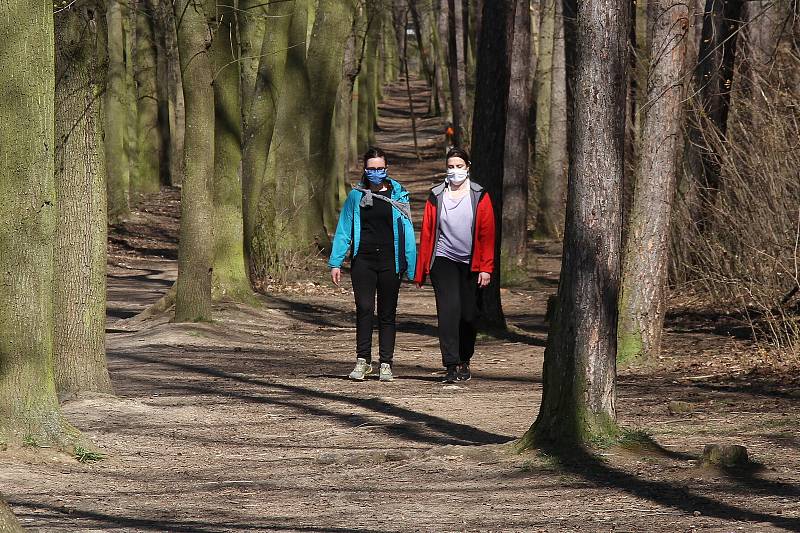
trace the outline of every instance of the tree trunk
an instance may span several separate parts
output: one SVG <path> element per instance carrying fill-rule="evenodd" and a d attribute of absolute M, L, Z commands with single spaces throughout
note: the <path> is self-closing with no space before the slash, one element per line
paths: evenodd
<path fill-rule="evenodd" d="M 123 14 L 120 0 L 108 0 L 107 17 L 107 42 L 108 68 L 104 107 L 105 127 L 105 148 L 107 176 L 107 191 L 108 215 L 110 223 L 117 223 L 130 215 L 129 193 L 130 185 L 129 165 L 125 143 L 127 108 L 125 73 L 125 40 L 123 28 Z"/>
<path fill-rule="evenodd" d="M 341 77 L 346 44 L 352 29 L 355 6 L 353 0 L 330 0 L 319 5 L 308 53 L 308 79 L 310 86 L 314 88 L 314 105 L 309 106 L 311 188 L 313 192 L 314 229 L 321 244 L 328 245 L 328 234 L 333 234 L 336 222 L 335 217 L 328 209 L 326 218 L 326 207 L 329 197 L 336 196 L 337 190 L 336 175 L 331 176 L 328 170 L 336 166 L 330 150 L 335 123 L 334 114 Z"/>
<path fill-rule="evenodd" d="M 159 151 L 159 173 L 161 185 L 171 185 L 173 181 L 171 174 L 170 158 L 171 146 L 170 93 L 169 56 L 166 49 L 165 35 L 166 31 L 162 19 L 165 8 L 166 0 L 152 0 L 154 39 L 156 53 L 156 86 L 158 105 L 158 127 L 160 144 Z M 167 6 L 171 11 L 171 3 Z"/>
<path fill-rule="evenodd" d="M 375 140 L 374 130 L 377 117 L 375 113 L 376 105 L 376 78 L 373 73 L 377 66 L 377 45 L 381 27 L 381 22 L 379 14 L 375 7 L 367 5 L 368 26 L 365 39 L 365 48 L 358 80 L 358 117 L 357 150 L 358 154 L 363 153 Z"/>
<path fill-rule="evenodd" d="M 159 191 L 161 182 L 159 168 L 160 163 L 161 135 L 158 119 L 158 103 L 156 45 L 154 27 L 155 11 L 153 7 L 153 0 L 139 0 L 135 16 L 136 21 L 135 62 L 136 67 L 134 71 L 136 89 L 137 115 L 137 173 L 131 184 L 132 191 L 143 194 L 149 194 Z"/>
<path fill-rule="evenodd" d="M 469 114 L 467 110 L 466 79 L 466 72 L 464 52 L 463 12 L 461 0 L 448 0 L 448 49 L 449 53 L 448 62 L 452 106 L 454 135 L 453 140 L 456 145 L 461 146 L 469 137 Z"/>
<path fill-rule="evenodd" d="M 163 83 L 168 99 L 168 114 L 169 132 L 167 157 L 169 168 L 169 183 L 174 186 L 178 185 L 182 182 L 185 132 L 185 112 L 179 54 L 178 50 L 175 17 L 171 1 L 163 0 L 157 0 L 157 19 L 156 30 L 160 41 L 163 47 L 166 77 L 158 83 Z"/>
<path fill-rule="evenodd" d="M 702 231 L 713 208 L 720 183 L 720 164 L 716 155 L 704 139 L 704 128 L 713 127 L 723 139 L 727 129 L 727 117 L 730 104 L 730 94 L 733 81 L 733 70 L 738 32 L 742 9 L 743 0 L 707 0 L 704 16 L 703 30 L 698 63 L 695 74 L 703 115 L 696 122 L 690 134 L 693 146 L 691 157 L 697 161 L 695 171 L 699 178 L 700 187 L 699 192 L 700 201 L 699 212 L 694 213 L 692 218 Z"/>
<path fill-rule="evenodd" d="M 644 119 L 641 150 L 636 175 L 636 184 L 625 252 L 621 292 L 617 356 L 619 361 L 635 358 L 653 358 L 658 356 L 665 309 L 665 290 L 667 278 L 669 231 L 678 170 L 677 151 L 681 136 L 683 100 L 683 76 L 686 59 L 687 32 L 690 27 L 689 8 L 686 2 L 677 3 L 672 0 L 650 0 L 653 4 L 653 27 L 650 55 L 657 60 L 651 65 L 648 77 L 647 100 L 650 104 Z"/>
<path fill-rule="evenodd" d="M 747 3 L 748 19 L 747 33 L 748 57 L 753 99 L 756 109 L 752 116 L 754 125 L 762 131 L 770 127 L 769 121 L 764 118 L 770 115 L 768 111 L 771 106 L 769 85 L 771 70 L 775 63 L 775 58 L 783 29 L 790 15 L 790 9 L 789 2 L 785 0 L 756 0 Z"/>
<path fill-rule="evenodd" d="M 452 96 L 449 91 L 450 82 L 448 72 L 449 41 L 448 20 L 448 0 L 431 0 L 431 8 L 435 5 L 436 27 L 434 31 L 434 45 L 436 49 L 436 71 L 438 76 L 437 83 L 440 87 L 440 92 L 443 102 L 443 114 L 453 124 L 455 120 L 452 110 Z"/>
<path fill-rule="evenodd" d="M 274 190 L 265 191 L 267 160 L 271 148 L 285 71 L 289 26 L 294 6 L 293 2 L 271 3 L 267 8 L 270 23 L 268 31 L 264 31 L 258 55 L 260 59 L 254 79 L 251 75 L 251 71 L 245 63 L 242 67 L 242 99 L 243 145 L 242 178 L 245 253 L 253 280 L 263 275 L 272 238 L 272 206 L 274 199 Z M 243 36 L 259 33 L 249 25 L 257 23 L 257 17 L 247 16 L 239 19 Z M 257 1 L 250 9 L 257 9 L 263 2 Z"/>
<path fill-rule="evenodd" d="M 586 444 L 593 438 L 614 436 L 617 432 L 615 406 L 617 301 L 619 285 L 622 220 L 621 216 L 626 74 L 627 58 L 628 0 L 569 0 L 577 14 L 575 48 L 567 55 L 574 91 L 567 212 L 563 259 L 555 313 L 546 349 L 543 373 L 543 396 L 538 418 L 519 443 L 519 447 Z"/>
<path fill-rule="evenodd" d="M 0 165 L 0 266 L 3 276 L 0 286 L 0 388 L 0 441 L 11 444 L 34 441 L 38 445 L 65 445 L 70 432 L 60 413 L 53 376 L 53 295 L 55 216 L 54 159 L 54 18 L 52 1 L 35 2 L 8 0 L 0 4 L 0 62 L 4 67 L 0 88 L 0 129 L 5 150 Z"/>
<path fill-rule="evenodd" d="M 355 92 L 355 86 L 359 71 L 364 47 L 365 30 L 367 21 L 362 8 L 356 4 L 354 8 L 354 16 L 344 53 L 341 79 L 338 87 L 334 121 L 335 125 L 331 138 L 329 149 L 329 156 L 331 163 L 327 169 L 327 182 L 336 184 L 332 194 L 327 197 L 324 214 L 326 227 L 332 227 L 336 222 L 338 211 L 347 194 L 346 178 L 353 149 L 352 136 L 355 131 L 353 116 L 357 116 L 357 96 Z"/>
<path fill-rule="evenodd" d="M 546 111 L 542 110 L 547 121 L 547 133 L 543 140 L 546 145 L 541 147 L 541 183 L 539 191 L 539 205 L 537 210 L 536 231 L 540 236 L 551 239 L 560 239 L 564 231 L 565 192 L 566 186 L 565 165 L 567 161 L 567 80 L 564 47 L 564 18 L 561 0 L 553 0 L 553 38 L 546 92 L 547 96 Z M 537 131 L 539 127 L 539 115 L 537 111 L 536 120 Z M 536 145 L 537 151 L 541 146 L 537 137 Z"/>
<path fill-rule="evenodd" d="M 54 276 L 54 373 L 57 392 L 63 397 L 81 391 L 112 392 L 105 356 L 106 252 L 107 241 L 106 180 L 100 101 L 106 74 L 100 54 L 106 52 L 104 14 L 97 2 L 85 2 L 55 15 L 56 80 L 55 95 L 55 174 L 56 224 L 55 247 L 60 257 Z"/>
<path fill-rule="evenodd" d="M 529 153 L 528 122 L 530 107 L 531 62 L 536 60 L 530 54 L 530 27 L 531 20 L 527 13 L 529 0 L 516 0 L 516 15 L 514 22 L 507 118 L 505 137 L 503 189 L 502 266 L 502 276 L 507 281 L 516 278 L 526 265 L 527 234 L 528 172 Z"/>
<path fill-rule="evenodd" d="M 436 105 L 437 97 L 437 92 L 435 82 L 435 76 L 434 67 L 429 56 L 429 50 L 425 44 L 424 37 L 425 33 L 422 21 L 417 4 L 418 0 L 408 0 L 409 7 L 415 31 L 418 48 L 422 69 L 425 75 L 426 82 L 431 91 L 431 99 L 429 105 L 429 110 L 433 111 Z"/>
<path fill-rule="evenodd" d="M 203 7 L 199 0 L 177 0 L 174 11 L 179 15 L 178 42 L 183 79 L 184 98 L 186 107 L 186 128 L 184 158 L 184 173 L 181 196 L 181 216 L 178 257 L 178 275 L 176 287 L 175 322 L 211 321 L 212 307 L 211 279 L 213 260 L 213 196 L 215 135 L 213 69 L 207 46 L 208 27 Z"/>
<path fill-rule="evenodd" d="M 320 217 L 314 211 L 314 195 L 319 193 L 310 181 L 309 148 L 310 139 L 309 122 L 309 100 L 310 96 L 306 48 L 302 45 L 306 42 L 308 17 L 311 0 L 295 0 L 289 31 L 289 39 L 282 95 L 275 128 L 275 137 L 281 141 L 273 145 L 270 157 L 273 167 L 268 169 L 268 184 L 275 192 L 274 235 L 274 253 L 271 264 L 267 265 L 271 274 L 282 276 L 299 269 L 307 260 L 313 243 L 314 223 Z"/>
<path fill-rule="evenodd" d="M 238 56 L 238 37 L 234 20 L 234 9 L 225 2 L 218 3 L 214 0 L 206 0 L 206 10 L 211 28 L 215 28 L 209 53 L 215 76 L 213 81 L 215 117 L 214 124 L 214 164 L 213 203 L 214 209 L 212 299 L 230 298 L 237 300 L 248 300 L 252 295 L 245 265 L 243 241 L 242 191 L 240 177 L 240 167 L 242 159 L 241 138 L 241 111 L 239 70 L 236 63 Z"/>
<path fill-rule="evenodd" d="M 482 293 L 484 327 L 490 330 L 504 330 L 506 326 L 500 294 L 502 256 L 501 252 L 503 209 L 503 185 L 505 142 L 511 71 L 511 58 L 516 4 L 517 0 L 499 0 L 485 4 L 482 20 L 482 28 L 476 68 L 475 117 L 472 142 L 472 158 L 471 173 L 475 180 L 484 186 L 493 203 L 496 229 L 495 254 L 495 268 L 489 285 Z"/>
<path fill-rule="evenodd" d="M 138 186 L 139 162 L 138 133 L 138 93 L 136 85 L 137 24 L 137 11 L 142 0 L 128 0 L 123 6 L 123 29 L 125 37 L 125 86 L 126 100 L 125 139 L 124 144 L 129 166 L 130 180 L 130 193 L 134 201 L 140 201 Z"/>

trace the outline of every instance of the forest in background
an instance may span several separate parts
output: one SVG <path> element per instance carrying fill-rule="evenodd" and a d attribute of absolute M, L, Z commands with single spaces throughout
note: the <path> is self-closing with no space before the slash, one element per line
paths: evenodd
<path fill-rule="evenodd" d="M 0 101 L 4 151 L 0 229 L 3 308 L 0 312 L 0 426 L 4 442 L 74 445 L 81 438 L 59 413 L 59 397 L 81 390 L 111 391 L 104 350 L 107 225 L 124 221 L 139 198 L 169 185 L 182 189 L 177 283 L 148 313 L 169 313 L 176 322 L 211 321 L 215 299 L 255 302 L 253 294 L 274 280 L 303 279 L 315 255 L 325 252 L 359 155 L 374 141 L 378 107 L 385 84 L 405 79 L 411 118 L 439 115 L 454 127 L 453 142 L 472 151 L 474 179 L 486 187 L 496 204 L 500 269 L 485 297 L 485 328 L 493 332 L 506 330 L 501 288 L 518 282 L 535 239 L 563 240 L 564 258 L 558 296 L 553 297 L 541 416 L 521 445 L 615 432 L 613 395 L 616 364 L 658 358 L 665 313 L 691 312 L 727 314 L 757 343 L 766 362 L 796 366 L 800 347 L 800 149 L 800 42 L 799 4 L 790 0 L 594 1 L 466 0 L 274 0 L 270 2 L 176 0 L 7 2 L 2 8 L 0 63 L 6 68 Z M 414 109 L 410 82 L 416 76 L 431 88 L 428 106 Z M 593 375 L 603 375 L 587 392 L 582 386 Z"/>

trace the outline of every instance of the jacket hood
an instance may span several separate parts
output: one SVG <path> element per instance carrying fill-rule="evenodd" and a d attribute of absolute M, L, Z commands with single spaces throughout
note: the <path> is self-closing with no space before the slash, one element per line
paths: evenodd
<path fill-rule="evenodd" d="M 431 188 L 431 192 L 436 196 L 442 194 L 447 187 L 447 182 L 443 182 Z M 470 190 L 477 192 L 481 192 L 485 189 L 481 185 L 470 179 Z"/>

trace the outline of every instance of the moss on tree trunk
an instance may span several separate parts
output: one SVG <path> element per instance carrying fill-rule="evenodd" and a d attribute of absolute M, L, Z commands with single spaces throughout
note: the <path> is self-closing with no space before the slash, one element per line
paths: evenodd
<path fill-rule="evenodd" d="M 218 3 L 214 0 L 208 0 L 206 4 L 206 11 L 210 18 L 210 24 L 215 31 L 209 52 L 215 74 L 213 83 L 215 108 L 214 161 L 214 236 L 212 293 L 214 300 L 225 297 L 237 300 L 252 300 L 252 295 L 245 265 L 243 239 L 242 192 L 240 176 L 240 165 L 242 160 L 241 139 L 241 118 L 240 77 L 237 65 L 238 36 L 234 22 L 234 9 L 225 2 Z"/>
<path fill-rule="evenodd" d="M 32 2 L 9 0 L 0 4 L 0 64 L 4 65 L 4 75 L 0 81 L 0 128 L 4 146 L 13 146 L 14 150 L 4 150 L 0 171 L 0 267 L 4 279 L 0 286 L 0 389 L 0 441 L 12 443 L 32 440 L 38 444 L 64 445 L 73 435 L 62 418 L 57 400 L 53 371 L 53 283 L 55 228 L 54 145 L 54 22 L 52 1 Z"/>
<path fill-rule="evenodd" d="M 677 160 L 678 144 L 681 140 L 683 87 L 681 80 L 686 62 L 686 40 L 684 34 L 689 25 L 689 9 L 686 2 L 652 0 L 653 19 L 651 53 L 659 58 L 651 67 L 648 76 L 647 101 L 651 103 L 647 109 L 643 124 L 642 141 L 636 175 L 636 182 L 624 260 L 618 336 L 618 361 L 636 358 L 648 359 L 658 355 L 666 305 L 665 294 L 667 278 L 669 233 L 678 167 Z"/>
<path fill-rule="evenodd" d="M 571 78 L 575 88 L 574 119 L 572 123 L 566 231 L 557 303 L 545 353 L 543 376 L 543 395 L 538 418 L 519 443 L 519 447 L 587 444 L 594 439 L 613 437 L 617 432 L 615 408 L 617 299 L 619 294 L 624 127 L 629 2 L 625 0 L 574 0 L 572 6 L 577 11 L 575 41 L 567 63 L 573 69 Z"/>
<path fill-rule="evenodd" d="M 107 178 L 108 218 L 114 223 L 127 217 L 130 213 L 129 193 L 130 185 L 129 163 L 125 146 L 127 97 L 125 79 L 125 40 L 123 28 L 123 14 L 120 0 L 109 0 L 107 6 L 107 45 L 108 63 L 107 84 L 104 101 L 105 133 L 105 147 Z"/>
<path fill-rule="evenodd" d="M 180 237 L 178 255 L 178 277 L 176 285 L 175 322 L 211 321 L 211 279 L 213 260 L 213 202 L 214 154 L 214 90 L 212 85 L 213 69 L 206 42 L 209 31 L 203 5 L 197 0 L 181 0 L 175 3 L 175 11 L 183 16 L 178 28 L 178 42 L 181 66 L 183 71 L 183 85 L 186 110 L 186 125 L 184 165 L 185 171 L 181 195 Z"/>
<path fill-rule="evenodd" d="M 155 12 L 152 0 L 138 0 L 135 16 L 136 31 L 135 50 L 135 65 L 134 76 L 136 91 L 136 150 L 137 171 L 131 182 L 132 192 L 146 194 L 157 192 L 160 188 L 160 155 L 162 144 L 158 118 L 158 103 L 156 45 L 154 28 Z"/>

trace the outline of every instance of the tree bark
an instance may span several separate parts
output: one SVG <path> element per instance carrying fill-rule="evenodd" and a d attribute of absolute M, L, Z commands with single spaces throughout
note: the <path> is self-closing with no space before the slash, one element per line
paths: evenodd
<path fill-rule="evenodd" d="M 289 35 L 289 27 L 294 6 L 293 2 L 270 3 L 267 8 L 270 24 L 269 31 L 261 32 L 263 36 L 258 54 L 260 58 L 255 77 L 251 76 L 251 71 L 247 64 L 242 65 L 242 98 L 243 144 L 242 181 L 245 253 L 253 281 L 264 274 L 272 238 L 272 217 L 274 193 L 266 184 L 267 159 L 271 148 L 284 76 Z M 257 23 L 257 17 L 247 16 L 239 19 L 243 37 L 259 32 L 250 26 Z M 259 1 L 255 1 L 249 10 L 258 9 Z"/>
<path fill-rule="evenodd" d="M 105 356 L 106 252 L 107 221 L 105 156 L 103 144 L 100 105 L 106 74 L 100 54 L 104 53 L 106 45 L 104 14 L 99 3 L 88 1 L 55 15 L 56 84 L 55 89 L 55 177 L 56 223 L 55 247 L 60 256 L 54 277 L 54 374 L 57 392 L 63 397 L 81 391 L 112 392 Z"/>
<path fill-rule="evenodd" d="M 105 152 L 106 158 L 108 215 L 110 223 L 117 223 L 130 215 L 129 191 L 130 187 L 130 171 L 125 142 L 127 109 L 127 98 L 125 76 L 125 38 L 123 28 L 123 14 L 120 0 L 108 0 L 107 17 L 107 46 L 108 64 L 107 83 L 104 106 L 105 128 Z"/>
<path fill-rule="evenodd" d="M 210 33 L 203 7 L 199 0 L 178 0 L 174 6 L 178 23 L 178 42 L 183 79 L 184 98 L 186 107 L 186 126 L 184 160 L 184 174 L 181 196 L 181 216 L 178 258 L 178 276 L 176 285 L 175 322 L 211 321 L 212 310 L 211 305 L 212 298 L 211 283 L 213 260 L 213 198 L 215 129 L 213 75 L 213 67 L 208 51 L 208 37 Z"/>
<path fill-rule="evenodd" d="M 649 105 L 644 119 L 641 150 L 636 175 L 636 183 L 624 259 L 618 335 L 618 361 L 636 358 L 650 359 L 658 356 L 666 304 L 665 300 L 671 215 L 678 169 L 677 152 L 681 139 L 682 115 L 684 91 L 682 81 L 686 60 L 687 33 L 690 27 L 690 12 L 686 1 L 678 4 L 672 0 L 650 0 L 653 4 L 653 36 L 649 55 L 654 59 L 648 75 L 647 100 Z"/>
<path fill-rule="evenodd" d="M 564 227 L 566 181 L 565 166 L 567 159 L 567 105 L 565 59 L 564 20 L 561 0 L 545 0 L 543 7 L 544 15 L 542 22 L 542 57 L 539 63 L 546 62 L 538 71 L 542 73 L 542 78 L 537 91 L 536 138 L 536 160 L 540 179 L 536 212 L 536 232 L 540 237 L 559 240 L 563 235 Z"/>
<path fill-rule="evenodd" d="M 537 446 L 582 445 L 597 437 L 606 438 L 617 433 L 615 405 L 617 301 L 619 285 L 622 220 L 621 216 L 626 74 L 629 0 L 569 0 L 576 13 L 575 47 L 568 55 L 567 68 L 574 68 L 571 75 L 574 88 L 573 112 L 564 252 L 555 313 L 546 349 L 543 373 L 543 396 L 538 418 L 519 443 L 520 447 Z"/>
<path fill-rule="evenodd" d="M 471 174 L 475 180 L 484 186 L 493 203 L 496 229 L 495 254 L 495 267 L 489 286 L 483 289 L 482 297 L 484 326 L 490 330 L 504 330 L 506 326 L 500 294 L 502 256 L 501 251 L 503 211 L 503 185 L 505 142 L 511 71 L 511 59 L 516 0 L 498 0 L 484 6 L 481 35 L 476 68 L 475 126 L 473 130 Z"/>
<path fill-rule="evenodd" d="M 137 13 L 140 3 L 145 0 L 129 0 L 123 4 L 123 19 L 125 66 L 125 101 L 126 107 L 125 130 L 125 137 L 124 144 L 129 167 L 130 183 L 130 193 L 135 202 L 140 200 L 138 187 L 139 161 L 138 134 L 138 93 L 136 85 L 137 35 Z"/>
<path fill-rule="evenodd" d="M 438 77 L 437 83 L 440 84 L 440 92 L 443 102 L 443 114 L 453 124 L 455 120 L 452 109 L 452 96 L 449 92 L 450 85 L 448 63 L 449 49 L 448 45 L 449 41 L 448 20 L 448 0 L 431 0 L 431 8 L 435 5 L 436 27 L 434 31 L 434 45 L 436 49 L 436 70 Z"/>
<path fill-rule="evenodd" d="M 243 242 L 242 190 L 240 178 L 240 166 L 242 161 L 240 79 L 237 63 L 239 50 L 233 7 L 226 2 L 219 3 L 215 0 L 206 0 L 206 9 L 211 27 L 216 29 L 209 52 L 215 76 L 213 82 L 215 118 L 214 123 L 214 179 L 213 183 L 214 231 L 212 299 L 230 298 L 236 300 L 249 300 L 252 295 L 245 265 Z"/>
<path fill-rule="evenodd" d="M 136 140 L 137 152 L 137 172 L 131 184 L 132 190 L 142 194 L 150 194 L 160 190 L 161 131 L 158 120 L 158 103 L 156 46 L 154 25 L 155 15 L 153 0 L 139 0 L 135 15 L 136 25 L 135 58 L 136 56 L 134 75 L 136 90 L 137 124 L 137 136 Z"/>
<path fill-rule="evenodd" d="M 0 88 L 0 133 L 5 150 L 0 165 L 0 268 L 3 274 L 0 290 L 0 394 L 0 440 L 11 445 L 33 440 L 38 445 L 64 445 L 70 432 L 60 413 L 53 376 L 53 292 L 55 225 L 54 145 L 54 18 L 52 1 L 32 2 L 17 0 L 0 2 L 0 62 L 4 67 Z"/>
<path fill-rule="evenodd" d="M 315 231 L 314 222 L 319 219 L 319 213 L 314 212 L 314 195 L 319 193 L 310 180 L 309 148 L 310 144 L 309 103 L 310 93 L 305 42 L 307 37 L 308 14 L 312 0 L 295 0 L 289 31 L 289 41 L 281 100 L 275 128 L 275 137 L 281 141 L 274 145 L 270 154 L 274 167 L 268 169 L 268 186 L 275 191 L 274 235 L 274 254 L 267 270 L 273 275 L 284 276 L 298 269 L 308 259 Z"/>
<path fill-rule="evenodd" d="M 528 174 L 529 152 L 528 121 L 530 111 L 531 81 L 531 63 L 536 61 L 530 55 L 530 40 L 531 20 L 528 12 L 529 0 L 515 0 L 517 17 L 515 17 L 511 53 L 510 82 L 508 100 L 508 113 L 505 137 L 503 189 L 502 266 L 502 276 L 507 281 L 516 278 L 526 264 L 527 236 Z"/>
<path fill-rule="evenodd" d="M 169 134 L 166 158 L 169 166 L 169 183 L 174 186 L 178 185 L 182 182 L 185 132 L 185 112 L 179 54 L 178 49 L 175 16 L 171 1 L 163 0 L 157 0 L 157 18 L 156 29 L 162 48 L 166 70 L 166 75 L 164 79 L 159 81 L 165 88 L 168 100 L 168 124 Z"/>
<path fill-rule="evenodd" d="M 791 15 L 789 2 L 785 0 L 755 0 L 747 3 L 748 20 L 747 31 L 747 63 L 749 67 L 751 91 L 756 110 L 752 115 L 754 126 L 763 130 L 770 127 L 769 120 L 764 118 L 770 116 L 768 111 L 771 106 L 769 85 L 771 76 L 771 68 L 775 63 L 775 58 L 783 31 L 788 19 Z"/>
<path fill-rule="evenodd" d="M 330 0 L 319 5 L 308 52 L 308 75 L 310 87 L 313 87 L 314 103 L 309 109 L 311 182 L 313 191 L 314 229 L 321 244 L 328 245 L 328 234 L 334 233 L 336 221 L 335 217 L 326 206 L 329 198 L 336 195 L 337 191 L 336 175 L 330 175 L 328 169 L 336 166 L 330 148 L 335 125 L 334 114 L 341 77 L 346 44 L 352 29 L 355 6 L 353 0 Z"/>
<path fill-rule="evenodd" d="M 691 216 L 702 232 L 713 208 L 720 183 L 720 164 L 716 155 L 704 140 L 704 128 L 710 127 L 715 128 L 720 136 L 724 138 L 727 130 L 727 118 L 730 105 L 730 94 L 733 81 L 733 73 L 739 24 L 741 19 L 743 0 L 707 0 L 704 15 L 703 30 L 695 79 L 703 114 L 695 123 L 690 133 L 693 148 L 689 156 L 695 161 L 693 165 L 700 181 L 699 196 L 700 204 L 697 212 Z"/>
<path fill-rule="evenodd" d="M 448 18 L 448 62 L 454 135 L 453 140 L 456 145 L 461 146 L 469 136 L 469 114 L 467 110 L 466 79 L 466 72 L 464 52 L 463 13 L 461 0 L 448 0 L 447 14 Z"/>

